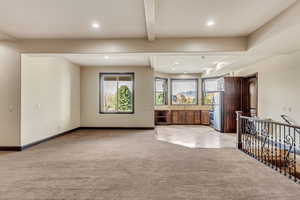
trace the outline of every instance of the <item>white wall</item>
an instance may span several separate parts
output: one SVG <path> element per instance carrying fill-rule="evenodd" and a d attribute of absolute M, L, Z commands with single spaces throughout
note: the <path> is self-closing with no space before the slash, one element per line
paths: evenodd
<path fill-rule="evenodd" d="M 276 56 L 262 61 L 248 67 L 235 72 L 233 73 L 237 76 L 242 76 L 252 74 L 258 71 L 258 113 L 260 117 L 264 117 L 271 118 L 277 121 L 283 121 L 280 117 L 281 114 L 286 114 L 292 118 L 300 126 L 300 51 L 295 53 L 289 54 Z"/>
<path fill-rule="evenodd" d="M 81 67 L 81 126 L 84 127 L 154 127 L 154 122 L 153 87 L 153 70 L 149 67 L 127 67 L 124 66 L 120 67 Z M 135 72 L 135 94 L 134 98 L 135 114 L 99 114 L 99 97 L 100 93 L 99 88 L 99 72 Z"/>
<path fill-rule="evenodd" d="M 21 111 L 21 144 L 26 145 L 78 127 L 80 126 L 80 67 L 70 63 L 61 58 L 47 57 L 30 57 L 22 54 L 22 76 L 21 99 L 22 106 Z"/>
<path fill-rule="evenodd" d="M 20 146 L 20 104 L 21 100 L 20 96 L 21 86 L 20 82 L 21 80 L 21 56 L 19 52 L 16 44 L 9 42 L 0 41 L 0 128 L 0 146 Z"/>

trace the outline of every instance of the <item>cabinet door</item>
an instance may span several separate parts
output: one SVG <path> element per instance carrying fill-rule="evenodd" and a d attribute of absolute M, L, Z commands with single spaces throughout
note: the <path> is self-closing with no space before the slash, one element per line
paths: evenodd
<path fill-rule="evenodd" d="M 179 116 L 178 114 L 179 120 L 178 118 L 179 122 L 178 124 L 184 125 L 185 123 L 186 125 L 186 111 L 182 110 L 181 110 L 177 112 L 179 112 Z"/>
<path fill-rule="evenodd" d="M 186 124 L 192 124 L 190 125 L 195 124 L 195 111 L 191 110 L 192 111 L 186 111 Z"/>
<path fill-rule="evenodd" d="M 201 123 L 201 111 L 195 111 L 194 115 L 195 113 L 195 120 L 194 121 L 196 125 L 200 125 Z"/>
<path fill-rule="evenodd" d="M 177 111 L 173 111 L 171 112 L 172 124 L 179 124 L 179 112 Z"/>
<path fill-rule="evenodd" d="M 201 124 L 205 125 L 209 125 L 210 124 L 210 120 L 209 111 L 201 111 Z"/>

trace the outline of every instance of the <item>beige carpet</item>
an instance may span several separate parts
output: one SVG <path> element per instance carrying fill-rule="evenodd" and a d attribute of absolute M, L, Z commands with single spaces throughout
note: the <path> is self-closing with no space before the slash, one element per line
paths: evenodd
<path fill-rule="evenodd" d="M 227 200 L 231 199 L 242 200 L 271 200 L 300 199 L 300 186 L 269 168 L 233 148 L 215 149 L 194 149 L 155 140 L 154 131 L 149 130 L 81 130 L 34 147 L 23 152 L 5 153 L 0 153 L 0 200 L 7 200 L 56 199 L 73 200 L 92 200 L 96 199 L 107 200 L 145 200 L 177 200 L 181 199 L 188 200 Z"/>

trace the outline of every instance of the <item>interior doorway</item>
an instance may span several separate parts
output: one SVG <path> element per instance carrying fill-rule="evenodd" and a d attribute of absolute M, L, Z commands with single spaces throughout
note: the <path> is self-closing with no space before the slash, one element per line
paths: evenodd
<path fill-rule="evenodd" d="M 256 74 L 249 76 L 245 77 L 243 81 L 243 86 L 242 105 L 242 110 L 245 116 L 254 117 L 256 117 L 258 114 L 258 77 L 257 72 Z"/>

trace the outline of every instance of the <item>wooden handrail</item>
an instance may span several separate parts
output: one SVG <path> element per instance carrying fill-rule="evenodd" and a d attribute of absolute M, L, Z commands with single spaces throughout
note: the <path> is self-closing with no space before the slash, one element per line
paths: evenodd
<path fill-rule="evenodd" d="M 263 119 L 255 118 L 251 117 L 241 116 L 242 119 L 255 120 L 253 121 L 265 122 L 272 123 L 278 125 L 280 125 L 293 128 L 298 129 L 300 129 L 300 126 L 293 125 L 285 123 L 279 122 L 269 119 L 265 120 L 267 119 Z"/>

